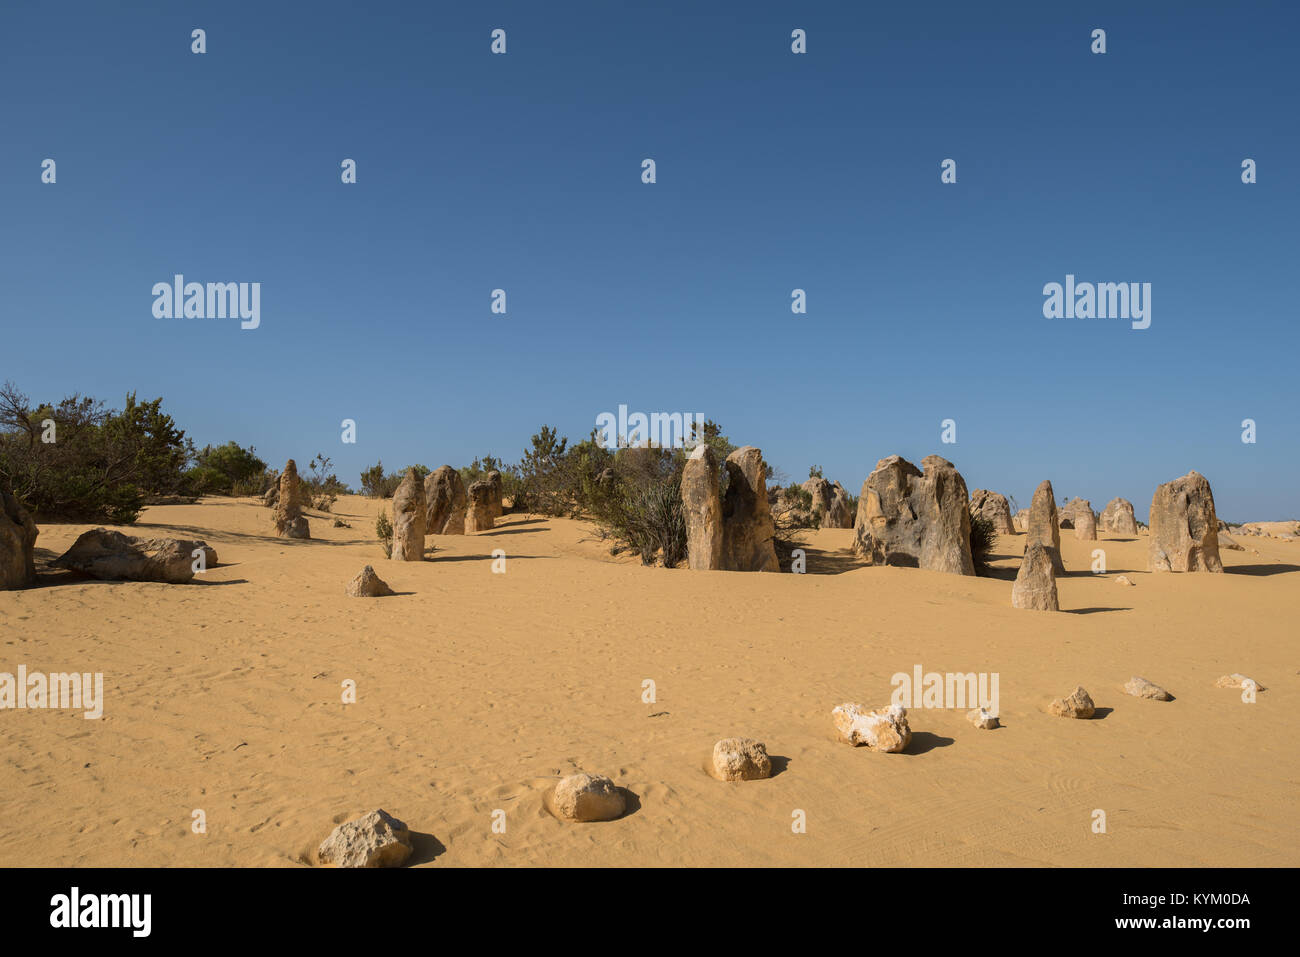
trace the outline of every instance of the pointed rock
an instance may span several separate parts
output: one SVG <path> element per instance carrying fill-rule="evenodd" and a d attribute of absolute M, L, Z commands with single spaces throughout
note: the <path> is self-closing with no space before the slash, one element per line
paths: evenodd
<path fill-rule="evenodd" d="M 423 560 L 425 532 L 427 514 L 423 482 L 415 468 L 410 467 L 394 494 L 392 504 L 393 517 L 392 521 L 393 531 L 391 558 L 397 561 L 419 562 Z"/>
<path fill-rule="evenodd" d="M 1028 521 L 1026 551 L 1033 541 L 1042 544 L 1048 551 L 1053 571 L 1057 575 L 1061 575 L 1065 572 L 1060 553 L 1060 544 L 1059 523 L 1053 487 L 1049 480 L 1044 480 L 1037 488 L 1032 499 Z"/>
<path fill-rule="evenodd" d="M 394 591 L 378 576 L 370 565 L 366 565 L 358 575 L 347 585 L 345 590 L 347 595 L 353 597 L 381 597 L 395 595 Z"/>
<path fill-rule="evenodd" d="M 1028 545 L 1012 589 L 1012 605 L 1016 608 L 1044 611 L 1060 611 L 1055 575 L 1048 549 L 1037 541 L 1031 541 Z"/>
<path fill-rule="evenodd" d="M 681 494 L 687 530 L 687 545 L 688 567 L 693 570 L 717 570 L 723 567 L 724 533 L 717 458 L 713 450 L 707 445 L 700 443 L 686 460 L 681 479 Z"/>

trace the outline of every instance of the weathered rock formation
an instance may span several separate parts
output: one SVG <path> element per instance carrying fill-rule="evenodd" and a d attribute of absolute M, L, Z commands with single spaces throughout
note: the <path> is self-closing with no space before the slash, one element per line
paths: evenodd
<path fill-rule="evenodd" d="M 1049 480 L 1044 480 L 1035 491 L 1028 516 L 1026 551 L 1033 542 L 1038 542 L 1048 549 L 1053 570 L 1056 575 L 1064 574 L 1065 570 L 1060 555 L 1060 538 L 1058 517 L 1053 488 Z"/>
<path fill-rule="evenodd" d="M 424 485 L 426 502 L 426 534 L 464 535 L 467 496 L 463 480 L 457 470 L 448 465 L 443 465 L 425 477 Z"/>
<path fill-rule="evenodd" d="M 1117 497 L 1108 502 L 1102 513 L 1100 524 L 1103 530 L 1112 533 L 1130 535 L 1136 535 L 1138 531 L 1134 515 L 1133 505 L 1125 499 Z"/>
<path fill-rule="evenodd" d="M 1029 513 L 1029 509 L 1020 509 L 1013 517 L 1013 524 L 1016 531 L 1022 533 L 1027 532 L 1028 527 Z"/>
<path fill-rule="evenodd" d="M 34 545 L 39 532 L 33 519 L 14 494 L 9 477 L 0 474 L 0 591 L 25 587 L 33 583 L 35 579 Z"/>
<path fill-rule="evenodd" d="M 824 478 L 812 477 L 802 483 L 801 488 L 811 495 L 811 512 L 821 514 L 823 526 L 825 517 L 829 510 L 833 493 L 831 483 Z"/>
<path fill-rule="evenodd" d="M 1093 541 L 1097 540 L 1097 528 L 1095 516 L 1089 507 L 1076 510 L 1074 517 L 1075 523 L 1075 536 L 1077 540 Z"/>
<path fill-rule="evenodd" d="M 1148 556 L 1148 570 L 1184 572 L 1194 571 L 1223 572 L 1218 545 L 1218 523 L 1211 489 L 1207 480 L 1197 472 L 1192 471 L 1183 477 L 1161 485 L 1155 491 L 1151 505 Z"/>
<path fill-rule="evenodd" d="M 765 467 L 760 449 L 747 446 L 735 450 L 727 457 L 728 485 L 722 504 L 723 530 L 723 567 L 728 570 L 744 571 L 778 572 L 779 566 L 773 541 L 775 531 L 767 495 Z"/>
<path fill-rule="evenodd" d="M 279 494 L 274 509 L 274 520 L 277 536 L 299 539 L 310 539 L 308 520 L 303 513 L 303 506 L 301 485 L 294 460 L 290 459 L 286 463 L 279 480 Z"/>
<path fill-rule="evenodd" d="M 848 493 L 837 481 L 832 484 L 831 502 L 826 517 L 822 524 L 823 528 L 850 529 L 854 527 L 854 510 L 850 507 Z"/>
<path fill-rule="evenodd" d="M 681 493 L 687 529 L 687 545 L 688 567 L 693 570 L 716 570 L 724 567 L 723 559 L 724 533 L 717 458 L 713 450 L 708 445 L 702 444 L 695 448 L 685 463 L 681 481 Z"/>
<path fill-rule="evenodd" d="M 393 531 L 391 558 L 397 561 L 419 561 L 423 560 L 425 529 L 427 514 L 423 482 L 415 468 L 411 466 L 394 493 L 392 504 L 393 517 L 392 521 Z"/>
<path fill-rule="evenodd" d="M 213 568 L 217 563 L 216 551 L 199 540 L 157 539 L 142 539 L 104 528 L 96 528 L 81 534 L 68 551 L 52 562 L 51 567 L 64 568 L 96 579 L 175 583 L 187 583 L 193 580 L 195 573 L 196 551 L 202 551 L 203 568 Z"/>
<path fill-rule="evenodd" d="M 870 564 L 916 567 L 955 574 L 975 575 L 970 548 L 970 522 L 967 490 L 963 479 L 952 463 L 938 456 L 927 456 L 922 462 L 923 471 L 895 454 L 881 460 L 862 487 L 855 524 L 855 552 Z"/>
<path fill-rule="evenodd" d="M 604 821 L 619 818 L 626 810 L 626 797 L 609 777 L 580 772 L 561 779 L 556 786 L 553 797 L 553 807 L 556 815 L 563 819 L 579 822 Z"/>
<path fill-rule="evenodd" d="M 492 488 L 490 503 L 493 520 L 500 518 L 504 515 L 503 496 L 503 480 L 500 472 L 496 470 L 490 470 L 484 478 Z"/>
<path fill-rule="evenodd" d="M 1046 611 L 1059 611 L 1058 596 L 1054 570 L 1048 548 L 1037 541 L 1031 541 L 1028 545 L 1012 589 L 1012 605 L 1016 608 Z"/>
<path fill-rule="evenodd" d="M 999 534 L 1013 534 L 1016 530 L 1011 515 L 1009 503 L 1005 496 L 988 490 L 977 489 L 972 492 L 969 507 L 972 517 L 979 516 L 992 522 L 994 531 Z"/>
<path fill-rule="evenodd" d="M 1076 513 L 1085 510 L 1091 512 L 1090 502 L 1079 497 L 1075 497 L 1058 510 L 1058 522 L 1064 523 L 1068 519 L 1071 523 L 1069 527 L 1073 527 L 1077 525 Z M 1061 527 L 1067 527 L 1063 523 Z"/>
<path fill-rule="evenodd" d="M 360 818 L 338 825 L 319 847 L 318 858 L 322 864 L 351 868 L 376 868 L 401 866 L 413 852 L 409 829 L 405 824 L 379 808 Z"/>
<path fill-rule="evenodd" d="M 982 707 L 968 711 L 966 716 L 967 720 L 977 728 L 987 730 L 997 729 L 1000 725 L 999 719 L 990 713 L 985 708 Z"/>
<path fill-rule="evenodd" d="M 491 483 L 484 479 L 479 479 L 471 484 L 467 490 L 468 504 L 464 525 L 465 533 L 469 534 L 494 528 L 493 487 Z"/>
<path fill-rule="evenodd" d="M 832 716 L 837 735 L 841 741 L 856 746 L 865 746 L 873 750 L 891 753 L 900 752 L 906 748 L 911 736 L 906 709 L 900 705 L 891 705 L 886 708 L 867 710 L 855 703 L 845 703 L 833 709 Z"/>
<path fill-rule="evenodd" d="M 712 762 L 714 775 L 722 781 L 738 781 L 763 779 L 771 776 L 771 762 L 763 743 L 748 738 L 727 738 L 717 741 L 713 751 Z"/>

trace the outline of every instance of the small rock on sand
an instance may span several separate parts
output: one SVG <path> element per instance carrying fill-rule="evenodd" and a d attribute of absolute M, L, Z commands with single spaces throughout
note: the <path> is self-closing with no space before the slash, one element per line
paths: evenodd
<path fill-rule="evenodd" d="M 854 703 L 845 703 L 833 709 L 832 716 L 840 740 L 855 746 L 865 746 L 873 750 L 889 753 L 900 752 L 908 745 L 911 735 L 906 717 L 907 711 L 900 704 L 874 710 L 867 710 Z"/>
<path fill-rule="evenodd" d="M 1173 697 L 1164 689 L 1141 676 L 1132 676 L 1124 686 L 1124 690 L 1127 694 L 1137 697 L 1168 702 Z"/>
<path fill-rule="evenodd" d="M 1124 586 L 1133 586 L 1134 584 L 1127 576 L 1121 575 L 1115 579 L 1115 583 Z"/>
<path fill-rule="evenodd" d="M 381 597 L 395 595 L 394 591 L 375 573 L 372 566 L 366 565 L 361 571 L 346 587 L 346 595 L 353 597 Z"/>
<path fill-rule="evenodd" d="M 1240 689 L 1244 689 L 1248 682 L 1252 683 L 1257 691 L 1267 690 L 1252 678 L 1238 673 L 1222 676 L 1215 682 L 1215 686 L 1221 688 Z"/>
<path fill-rule="evenodd" d="M 762 779 L 770 777 L 771 771 L 771 762 L 763 743 L 748 738 L 728 738 L 717 741 L 714 747 L 712 760 L 715 777 L 725 781 L 738 781 Z"/>
<path fill-rule="evenodd" d="M 991 730 L 1000 727 L 999 719 L 990 713 L 985 708 L 982 707 L 968 711 L 966 717 L 976 728 L 987 730 Z"/>
<path fill-rule="evenodd" d="M 557 815 L 563 819 L 580 822 L 607 821 L 620 817 L 626 809 L 626 801 L 622 792 L 609 777 L 580 772 L 565 777 L 557 783 L 554 794 L 554 809 Z"/>
<path fill-rule="evenodd" d="M 363 868 L 396 867 L 405 862 L 412 852 L 410 833 L 406 825 L 380 808 L 357 819 L 338 825 L 319 847 L 318 856 L 321 864 L 331 864 L 338 867 Z"/>
<path fill-rule="evenodd" d="M 1082 686 L 1076 686 L 1069 696 L 1053 700 L 1049 706 L 1049 712 L 1060 717 L 1084 719 L 1093 717 L 1095 710 L 1095 705 L 1088 693 Z"/>

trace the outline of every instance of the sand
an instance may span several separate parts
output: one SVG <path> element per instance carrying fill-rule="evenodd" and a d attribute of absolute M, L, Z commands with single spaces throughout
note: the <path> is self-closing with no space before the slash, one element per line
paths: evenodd
<path fill-rule="evenodd" d="M 1300 750 L 1294 616 L 1300 594 L 1300 543 L 1249 537 L 1244 552 L 1223 551 L 1227 574 L 1147 574 L 1145 535 L 1080 543 L 1065 531 L 1059 614 L 1013 610 L 1009 593 L 1025 536 L 1001 537 L 998 578 L 964 578 L 917 570 L 861 567 L 850 557 L 851 529 L 808 533 L 808 575 L 671 571 L 611 557 L 586 522 L 507 515 L 493 532 L 427 539 L 436 548 L 422 564 L 385 561 L 372 533 L 377 502 L 346 496 L 335 505 L 350 530 L 313 511 L 311 542 L 274 538 L 269 510 L 246 498 L 149 508 L 129 534 L 204 538 L 222 561 L 195 585 L 89 582 L 50 572 L 37 589 L 0 593 L 0 670 L 103 671 L 107 702 L 98 722 L 71 711 L 0 711 L 1 865 L 307 866 L 334 823 L 382 806 L 415 832 L 414 865 L 982 865 L 1300 865 Z M 975 730 L 960 710 L 912 709 L 913 744 L 905 754 L 878 754 L 834 742 L 829 711 L 844 701 L 888 705 L 891 674 L 924 670 L 999 673 L 1001 730 Z M 560 776 L 579 769 L 609 775 L 632 794 L 631 812 L 616 822 L 570 825 L 550 816 L 542 798 Z M 741 735 L 765 741 L 777 773 L 768 781 L 723 784 L 704 771 L 715 740 Z M 1079 683 L 1092 694 L 1102 717 L 1080 722 L 1049 716 L 1044 706 Z M 400 595 L 382 599 L 347 599 L 342 588 L 368 562 Z M 43 525 L 37 545 L 38 566 L 59 554 L 88 526 Z M 1253 705 L 1213 683 L 1225 672 L 1247 673 L 1266 687 Z M 1135 674 L 1165 686 L 1177 699 L 1164 704 L 1123 695 L 1122 684 Z M 1086 574 L 1093 547 L 1107 551 L 1108 574 Z M 356 680 L 357 704 L 340 702 L 343 679 Z M 506 573 L 492 574 L 491 550 L 506 550 Z M 207 834 L 191 833 L 192 810 L 205 811 Z M 1093 833 L 1093 809 L 1106 811 L 1107 833 Z M 644 679 L 656 682 L 657 701 L 642 701 Z M 807 833 L 792 833 L 794 811 L 804 811 Z M 504 811 L 505 833 L 492 830 L 496 809 Z"/>

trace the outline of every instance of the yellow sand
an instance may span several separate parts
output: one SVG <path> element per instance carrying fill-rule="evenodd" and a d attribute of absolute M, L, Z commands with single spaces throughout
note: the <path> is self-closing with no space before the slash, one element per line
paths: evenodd
<path fill-rule="evenodd" d="M 1078 543 L 1065 529 L 1059 615 L 1010 608 L 1011 583 L 1025 537 L 1000 539 L 1000 580 L 858 565 L 850 557 L 850 529 L 808 534 L 809 574 L 696 573 L 612 559 L 586 523 L 508 515 L 494 532 L 428 539 L 436 548 L 422 564 L 385 561 L 373 535 L 376 502 L 349 496 L 335 506 L 350 530 L 312 513 L 312 542 L 275 539 L 269 511 L 250 499 L 150 508 L 129 534 L 205 538 L 223 563 L 193 586 L 46 579 L 45 587 L 0 594 L 0 670 L 103 671 L 107 703 L 99 722 L 68 711 L 0 711 L 0 865 L 305 865 L 335 822 L 381 806 L 415 831 L 417 865 L 1300 865 L 1296 631 L 1300 543 L 1245 537 L 1246 552 L 1223 551 L 1227 574 L 1147 574 L 1145 536 Z M 834 742 L 829 711 L 846 700 L 874 707 L 889 703 L 891 674 L 924 671 L 999 672 L 1002 730 L 976 731 L 957 710 L 912 710 L 910 753 L 885 755 Z M 607 774 L 636 796 L 628 816 L 603 824 L 563 824 L 544 810 L 543 793 L 576 768 Z M 733 734 L 764 740 L 779 772 L 769 781 L 723 784 L 703 771 L 714 741 Z M 1042 707 L 1079 683 L 1091 693 L 1104 718 L 1080 722 L 1049 716 Z M 367 562 L 402 595 L 373 601 L 345 597 L 343 587 Z M 43 526 L 37 564 L 60 554 L 86 526 Z M 1120 688 L 1131 675 L 1146 676 L 1177 696 L 1168 704 L 1126 697 Z M 1252 705 L 1214 680 L 1241 671 L 1267 687 Z M 1092 548 L 1105 548 L 1109 573 L 1087 575 Z M 340 702 L 343 679 L 356 680 L 358 703 Z M 506 550 L 506 574 L 492 574 L 491 550 Z M 191 833 L 192 810 L 206 812 L 207 834 Z M 1107 812 L 1107 834 L 1092 833 L 1094 808 Z M 791 832 L 795 809 L 805 812 L 807 833 Z M 643 680 L 655 681 L 658 700 L 643 703 Z M 493 810 L 504 810 L 505 833 L 493 833 Z"/>

